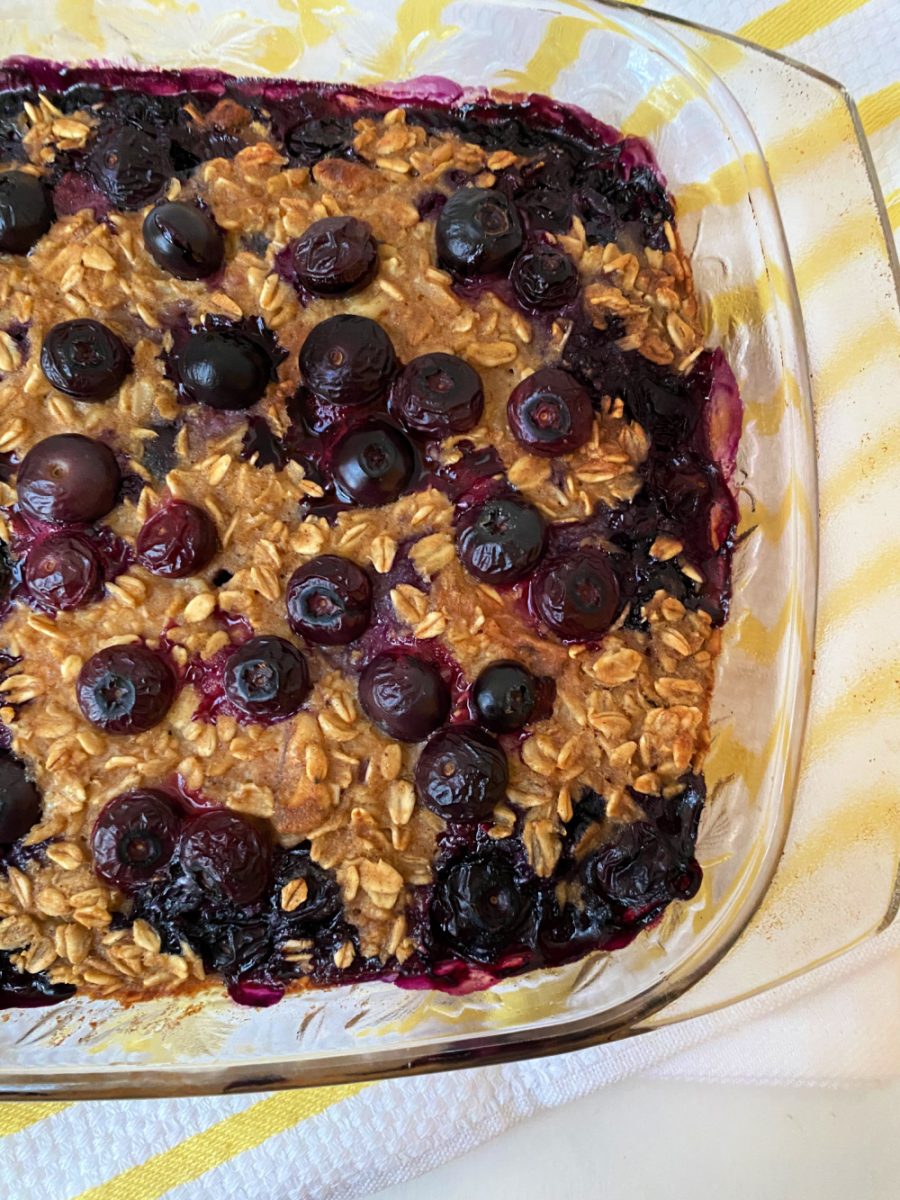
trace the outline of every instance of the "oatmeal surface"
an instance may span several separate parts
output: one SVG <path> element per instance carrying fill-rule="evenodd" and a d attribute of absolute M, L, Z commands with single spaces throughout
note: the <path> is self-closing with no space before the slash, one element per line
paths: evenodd
<path fill-rule="evenodd" d="M 655 434 L 621 388 L 593 379 L 590 435 L 577 449 L 551 457 L 524 447 L 506 419 L 512 389 L 548 364 L 578 369 L 567 356 L 573 335 L 615 348 L 617 369 L 630 362 L 685 394 L 707 358 L 689 264 L 671 218 L 641 230 L 625 220 L 607 241 L 574 210 L 559 226 L 525 233 L 565 254 L 577 271 L 577 296 L 559 311 L 528 309 L 506 278 L 461 281 L 437 256 L 435 211 L 460 189 L 501 190 L 541 166 L 542 149 L 500 148 L 405 107 L 345 113 L 349 134 L 331 153 L 296 153 L 265 106 L 233 97 L 171 100 L 184 126 L 223 151 L 171 174 L 153 201 L 118 208 L 81 169 L 109 122 L 110 94 L 80 106 L 40 90 L 14 119 L 15 153 L 2 166 L 55 181 L 57 217 L 28 254 L 0 254 L 0 449 L 10 465 L 0 486 L 0 533 L 9 547 L 11 596 L 0 639 L 9 661 L 0 688 L 11 750 L 43 797 L 41 819 L 10 851 L 0 889 L 0 945 L 14 968 L 93 995 L 129 998 L 193 986 L 210 972 L 283 986 L 407 970 L 427 974 L 433 960 L 468 957 L 451 936 L 444 945 L 426 913 L 436 875 L 487 844 L 515 844 L 509 859 L 549 905 L 583 907 L 584 861 L 630 824 L 644 830 L 696 782 L 708 743 L 708 712 L 723 612 L 706 600 L 710 575 L 674 518 L 634 530 L 628 523 L 656 477 Z M 221 807 L 248 819 L 281 852 L 303 853 L 339 891 L 339 915 L 283 934 L 244 970 L 173 919 L 154 923 L 152 906 L 94 873 L 91 837 L 98 816 L 116 796 L 147 788 L 167 790 L 192 812 Z M 372 319 L 387 332 L 400 363 L 438 352 L 457 356 L 477 371 L 485 394 L 482 414 L 465 432 L 428 440 L 426 468 L 396 498 L 377 506 L 343 501 L 309 451 L 330 442 L 331 409 L 305 421 L 300 454 L 290 452 L 305 388 L 299 354 L 310 332 L 325 319 L 347 313 Z M 509 773 L 504 796 L 466 832 L 421 802 L 415 773 L 422 742 L 393 739 L 360 706 L 359 674 L 385 646 L 438 665 L 452 691 L 452 720 L 472 721 L 472 682 L 496 660 L 516 660 L 535 678 L 552 681 L 552 698 L 522 732 L 500 737 Z M 536 617 L 526 581 L 497 587 L 470 574 L 455 544 L 473 489 L 457 483 L 472 462 L 489 462 L 491 486 L 534 507 L 550 528 L 552 551 L 576 561 L 594 547 L 621 565 L 639 541 L 641 556 L 609 627 L 598 638 L 562 639 Z M 92 602 L 56 612 L 30 595 L 19 566 L 39 536 L 17 505 L 16 467 L 33 446 L 59 433 L 80 433 L 114 448 L 123 478 L 119 501 L 100 522 L 122 553 Z M 178 678 L 177 695 L 161 721 L 140 733 L 107 732 L 86 718 L 75 687 L 83 667 L 101 649 L 138 643 L 165 657 Z M 181 345 L 201 328 L 249 329 L 268 346 L 273 368 L 262 399 L 250 409 L 226 411 L 190 402 L 177 372 Z M 337 646 L 311 644 L 292 627 L 284 599 L 293 572 L 327 554 L 361 566 L 373 583 L 373 626 L 358 642 Z M 310 688 L 300 712 L 273 722 L 248 720 L 221 698 L 223 663 L 250 636 L 286 638 L 306 657 Z M 83 402 L 53 387 L 40 360 L 48 331 L 76 317 L 100 321 L 128 347 L 131 369 L 113 397 Z M 290 273 L 290 249 L 314 222 L 349 215 L 367 224 L 378 250 L 374 278 L 350 294 L 310 295 Z M 223 234 L 224 265 L 208 279 L 178 279 L 153 259 L 141 231 L 148 212 L 165 200 L 199 205 Z M 213 518 L 218 544 L 211 562 L 184 578 L 164 577 L 142 566 L 134 550 L 144 522 L 174 502 L 194 504 Z M 311 885 L 302 872 L 269 887 L 275 911 L 301 912 Z M 702 512 L 707 560 L 725 561 L 730 533 L 715 533 L 722 507 Z M 510 966 L 532 963 L 542 937 L 524 923 L 510 942 L 527 948 Z M 584 797 L 602 797 L 603 807 L 578 824 Z M 640 920 L 662 908 L 655 892 Z"/>

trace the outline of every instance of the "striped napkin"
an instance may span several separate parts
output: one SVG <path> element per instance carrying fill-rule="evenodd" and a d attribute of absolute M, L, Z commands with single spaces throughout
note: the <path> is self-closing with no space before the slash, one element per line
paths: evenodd
<path fill-rule="evenodd" d="M 613 1045 L 548 1060 L 429 1077 L 271 1095 L 132 1102 L 0 1104 L 0 1197 L 11 1200 L 97 1200 L 240 1200 L 264 1194 L 270 1200 L 338 1200 L 362 1195 L 427 1171 L 544 1108 L 563 1103 L 640 1071 L 681 1078 L 834 1084 L 900 1076 L 900 1039 L 895 998 L 900 992 L 900 928 L 895 928 L 832 965 L 779 989 L 716 1014 Z M 824 497 L 840 495 L 840 504 L 822 507 L 823 555 L 818 661 L 842 655 L 841 670 L 819 674 L 809 737 L 826 769 L 846 741 L 861 760 L 896 761 L 900 747 L 900 641 L 889 620 L 900 604 L 900 549 L 894 516 L 900 508 L 900 423 L 900 312 L 894 311 L 880 323 L 878 338 L 847 362 L 848 345 L 812 354 L 812 369 L 829 408 L 829 453 L 820 463 Z M 894 232 L 900 229 L 900 9 L 896 0 L 787 0 L 772 9 L 765 0 L 662 0 L 658 7 L 788 53 L 843 81 L 857 100 L 881 179 Z M 866 370 L 879 371 L 881 398 L 866 411 L 866 438 L 860 441 L 859 424 L 839 428 L 842 391 Z M 59 0 L 57 17 L 82 22 L 89 54 L 101 52 L 93 3 Z M 443 0 L 406 0 L 405 7 L 435 19 Z M 881 659 L 872 664 L 859 649 L 877 628 Z M 181 10 L 181 0 L 144 0 L 144 8 Z M 280 21 L 300 12 L 300 0 L 280 0 Z M 838 721 L 834 716 L 847 696 L 858 699 Z M 851 782 L 832 772 L 833 787 Z M 834 229 L 832 245 L 841 246 L 841 228 Z"/>

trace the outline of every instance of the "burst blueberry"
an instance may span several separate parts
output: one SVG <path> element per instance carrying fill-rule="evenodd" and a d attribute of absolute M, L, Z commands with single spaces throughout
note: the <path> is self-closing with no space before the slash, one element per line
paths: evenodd
<path fill-rule="evenodd" d="M 103 567 L 99 554 L 89 539 L 77 533 L 51 534 L 35 544 L 26 555 L 23 570 L 23 578 L 30 595 L 40 606 L 55 611 L 66 611 L 78 608 L 98 598 L 103 584 Z"/>
<path fill-rule="evenodd" d="M 210 563 L 218 548 L 218 539 L 215 524 L 207 512 L 197 506 L 181 501 L 173 501 L 153 514 L 146 520 L 138 534 L 135 547 L 138 560 L 146 570 L 165 578 L 183 578 L 196 574 Z"/>
<path fill-rule="evenodd" d="M 298 283 L 307 291 L 319 296 L 342 295 L 365 288 L 375 276 L 378 258 L 377 247 L 370 228 L 365 222 L 351 216 L 338 216 L 320 219 L 309 226 L 293 246 L 292 257 L 294 269 Z"/>

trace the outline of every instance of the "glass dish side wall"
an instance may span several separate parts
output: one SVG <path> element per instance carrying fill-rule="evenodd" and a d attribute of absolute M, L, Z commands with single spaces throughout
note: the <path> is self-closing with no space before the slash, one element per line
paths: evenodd
<path fill-rule="evenodd" d="M 293 997 L 273 1010 L 245 1010 L 211 996 L 198 1012 L 185 1001 L 159 999 L 130 1010 L 76 1000 L 63 1008 L 10 1015 L 0 1029 L 6 1065 L 0 1076 L 6 1094 L 139 1095 L 326 1083 L 539 1053 L 623 1036 L 712 968 L 736 938 L 767 889 L 784 837 L 803 725 L 815 598 L 815 477 L 802 328 L 778 211 L 753 130 L 733 96 L 697 57 L 641 13 L 558 2 L 537 11 L 513 2 L 428 5 L 410 27 L 409 6 L 365 0 L 330 14 L 302 4 L 292 42 L 275 30 L 285 13 L 273 0 L 246 18 L 216 10 L 203 37 L 204 4 L 196 14 L 173 14 L 164 30 L 135 2 L 127 39 L 121 33 L 121 5 L 97 4 L 104 55 L 160 65 L 198 65 L 182 48 L 202 45 L 205 64 L 252 75 L 270 72 L 369 83 L 437 73 L 467 85 L 550 93 L 627 129 L 643 114 L 655 119 L 658 156 L 682 205 L 681 235 L 693 254 L 698 289 L 707 298 L 710 343 L 724 346 L 752 415 L 775 403 L 781 418 L 747 421 L 739 461 L 744 542 L 736 559 L 734 607 L 720 664 L 708 774 L 714 799 L 704 820 L 698 850 L 706 875 L 702 892 L 624 950 L 504 983 L 487 993 L 459 998 L 364 985 Z M 74 32 L 43 31 L 36 17 L 25 30 L 5 29 L 0 52 L 34 51 L 70 60 L 97 55 Z M 692 204 L 708 177 L 730 171 L 733 204 Z M 775 629 L 760 655 L 754 629 Z"/>

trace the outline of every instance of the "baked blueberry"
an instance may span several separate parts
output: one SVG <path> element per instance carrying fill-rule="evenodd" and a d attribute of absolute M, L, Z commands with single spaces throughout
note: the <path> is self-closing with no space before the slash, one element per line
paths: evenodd
<path fill-rule="evenodd" d="M 32 174 L 16 170 L 0 173 L 0 251 L 13 254 L 26 254 L 51 226 L 54 214 L 50 193 L 42 180 Z"/>
<path fill-rule="evenodd" d="M 88 155 L 88 171 L 99 189 L 116 208 L 127 210 L 140 209 L 157 198 L 165 187 L 173 172 L 168 139 L 147 130 L 130 125 L 122 125 L 100 132 Z"/>
<path fill-rule="evenodd" d="M 259 898 L 268 885 L 271 868 L 271 848 L 254 826 L 237 814 L 224 809 L 203 812 L 184 825 L 178 845 L 178 860 L 181 867 L 211 897 L 242 905 L 250 903 Z"/>
<path fill-rule="evenodd" d="M 76 399 L 84 401 L 103 401 L 115 394 L 131 370 L 131 354 L 121 340 L 110 328 L 95 320 L 78 318 L 56 324 L 45 334 L 40 357 L 41 367 L 49 383 L 58 390 Z"/>
<path fill-rule="evenodd" d="M 221 410 L 241 410 L 251 407 L 262 398 L 272 374 L 272 362 L 265 349 L 255 340 L 235 329 L 227 328 L 201 329 L 193 331 L 176 354 L 176 368 L 181 388 L 187 399 Z"/>
<path fill-rule="evenodd" d="M 323 555 L 299 567 L 292 575 L 287 587 L 286 598 L 288 621 L 294 631 L 313 643 L 327 645 L 343 645 L 358 639 L 370 625 L 372 604 L 372 586 L 368 574 L 354 562 L 339 555 Z"/>
<path fill-rule="evenodd" d="M 12 844 L 25 835 L 40 818 L 42 811 L 42 797 L 35 784 L 27 777 L 24 765 L 4 750 L 0 755 L 0 844 Z"/>
<path fill-rule="evenodd" d="M 294 645 L 283 638 L 275 636 L 258 636 L 246 641 L 229 657 L 225 665 L 224 688 L 227 698 L 238 711 L 252 721 L 276 721 L 292 716 L 300 709 L 309 691 L 310 682 L 307 664 L 303 655 Z"/>
<path fill-rule="evenodd" d="M 553 366 L 539 369 L 519 383 L 509 396 L 507 411 L 510 428 L 520 444 L 533 454 L 550 457 L 572 452 L 590 440 L 593 422 L 593 410 L 589 393 L 567 372 Z"/>
<path fill-rule="evenodd" d="M 211 215 L 196 204 L 174 201 L 155 206 L 147 215 L 142 226 L 144 245 L 155 262 L 164 270 L 177 278 L 185 280 L 197 280 L 209 277 L 221 267 L 224 257 L 224 242 L 222 234 Z"/>
<path fill-rule="evenodd" d="M 520 249 L 523 236 L 521 223 L 515 208 L 502 192 L 465 186 L 450 196 L 436 220 L 436 242 L 438 262 L 455 274 L 466 277 L 497 272 L 507 266 Z"/>
<path fill-rule="evenodd" d="M 65 611 L 81 607 L 100 596 L 103 580 L 103 568 L 99 555 L 88 538 L 76 533 L 56 533 L 48 536 L 35 544 L 27 553 L 23 569 L 23 577 L 29 593 L 38 604 L 49 609 Z"/>
<path fill-rule="evenodd" d="M 105 516 L 115 505 L 121 475 L 113 452 L 104 444 L 79 434 L 60 434 L 51 436 L 38 443 L 27 453 L 18 470 L 16 483 L 19 506 L 26 512 L 42 520 L 55 523 L 90 522 Z"/>
<path fill-rule="evenodd" d="M 149 517 L 139 531 L 136 541 L 137 559 L 145 569 L 157 575 L 168 578 L 183 578 L 197 573 L 209 564 L 218 549 L 217 531 L 213 520 L 205 510 L 185 502 L 173 501 Z"/>
<path fill-rule="evenodd" d="M 280 921 L 294 933 L 304 932 L 311 934 L 328 926 L 339 916 L 342 910 L 341 890 L 334 875 L 311 860 L 307 842 L 296 847 L 279 852 L 276 857 L 274 873 L 273 906 Z M 298 904 L 296 895 L 291 898 L 292 907 L 285 909 L 282 904 L 281 890 L 284 886 L 301 880 L 306 887 L 302 899 Z"/>
<path fill-rule="evenodd" d="M 290 129 L 285 136 L 285 144 L 290 157 L 300 164 L 311 165 L 323 157 L 335 155 L 345 149 L 353 140 L 354 132 L 351 119 L 339 117 L 326 117 L 319 119 L 304 120 Z"/>
<path fill-rule="evenodd" d="M 673 842 L 661 834 L 656 825 L 648 821 L 637 821 L 619 827 L 613 840 L 587 858 L 581 869 L 581 878 L 586 889 L 604 900 L 627 921 L 643 917 L 664 906 L 674 898 L 690 899 L 696 893 L 702 876 L 693 859 L 686 861 L 678 852 Z"/>
<path fill-rule="evenodd" d="M 386 390 L 397 369 L 396 355 L 389 336 L 379 324 L 369 318 L 352 314 L 338 314 L 321 322 L 310 331 L 300 351 L 300 368 L 306 385 L 315 396 L 326 403 L 359 405 L 371 402 Z"/>
<path fill-rule="evenodd" d="M 403 433 L 383 421 L 372 420 L 353 428 L 335 444 L 332 460 L 332 474 L 339 493 L 343 498 L 371 508 L 396 500 L 409 482 L 414 469 L 414 455 L 408 440 Z"/>
<path fill-rule="evenodd" d="M 538 917 L 537 890 L 533 876 L 517 869 L 510 856 L 501 849 L 493 846 L 487 846 L 453 861 L 439 873 L 434 885 L 430 908 L 431 927 L 436 940 L 464 958 L 485 963 L 493 962 L 510 949 L 531 946 L 535 937 Z"/>
<path fill-rule="evenodd" d="M 578 292 L 578 272 L 569 256 L 556 247 L 543 243 L 539 243 L 518 256 L 510 272 L 510 279 L 517 297 L 524 307 L 535 309 L 559 309 L 568 304 Z"/>
<path fill-rule="evenodd" d="M 543 518 L 536 508 L 524 502 L 501 498 L 489 500 L 465 514 L 457 530 L 456 544 L 459 557 L 466 569 L 479 580 L 494 585 L 510 584 L 525 577 L 534 569 L 543 554 L 546 536 L 546 526 Z"/>
<path fill-rule="evenodd" d="M 389 410 L 411 432 L 434 437 L 444 437 L 469 431 L 477 425 L 483 413 L 484 396 L 481 378 L 473 367 L 457 356 L 440 352 L 419 356 L 408 363 L 395 381 L 390 393 Z"/>
<path fill-rule="evenodd" d="M 608 555 L 600 549 L 584 548 L 571 558 L 555 558 L 543 563 L 531 581 L 530 594 L 532 608 L 544 624 L 562 641 L 585 642 L 594 641 L 603 635 L 612 624 L 619 610 L 619 588 L 617 576 Z"/>
<path fill-rule="evenodd" d="M 359 681 L 359 697 L 362 708 L 371 721 L 383 731 L 399 741 L 412 742 L 423 740 L 443 723 L 449 713 L 451 701 L 450 692 L 436 667 L 411 654 L 385 652 L 379 655 L 364 669 Z"/>
<path fill-rule="evenodd" d="M 162 721 L 174 700 L 177 682 L 173 671 L 164 658 L 140 642 L 108 647 L 97 652 L 82 667 L 76 683 L 77 700 L 85 718 L 98 728 L 109 734 L 132 734 L 147 731 Z"/>
<path fill-rule="evenodd" d="M 480 721 L 489 729 L 498 733 L 511 733 L 523 729 L 531 719 L 538 701 L 538 681 L 522 664 L 512 660 L 498 660 L 485 667 L 478 675 L 472 689 L 472 699 Z"/>
<path fill-rule="evenodd" d="M 292 255 L 296 278 L 302 287 L 313 294 L 322 296 L 346 294 L 363 288 L 371 282 L 377 270 L 378 251 L 370 227 L 363 221 L 351 216 L 334 216 L 315 221 L 301 236 L 294 245 Z"/>
<path fill-rule="evenodd" d="M 475 725 L 451 725 L 434 733 L 423 747 L 415 769 L 415 789 L 420 802 L 433 812 L 449 821 L 479 821 L 489 817 L 494 807 L 505 798 L 508 781 L 508 767 L 505 753 L 491 734 Z"/>
<path fill-rule="evenodd" d="M 135 891 L 160 875 L 173 856 L 181 823 L 181 817 L 172 799 L 164 793 L 153 789 L 139 789 L 122 794 L 109 801 L 98 816 L 91 835 L 91 847 L 95 872 L 105 882 L 127 893 Z"/>

